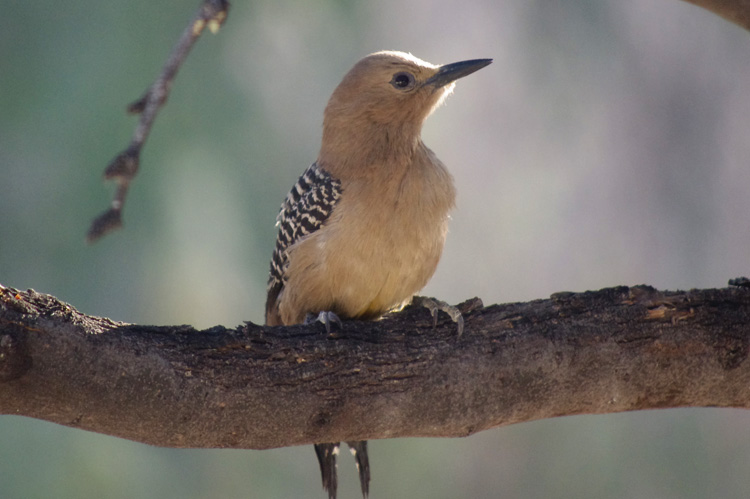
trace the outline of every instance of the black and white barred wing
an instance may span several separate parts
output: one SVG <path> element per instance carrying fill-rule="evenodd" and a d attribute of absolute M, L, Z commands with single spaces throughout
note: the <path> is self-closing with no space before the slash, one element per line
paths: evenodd
<path fill-rule="evenodd" d="M 341 194 L 341 182 L 314 162 L 301 176 L 282 204 L 276 224 L 279 228 L 276 244 L 270 266 L 270 273 L 268 285 L 268 300 L 266 306 L 266 313 L 268 314 L 284 284 L 286 267 L 288 262 L 287 249 L 296 242 L 319 229 L 323 225 L 330 215 Z"/>

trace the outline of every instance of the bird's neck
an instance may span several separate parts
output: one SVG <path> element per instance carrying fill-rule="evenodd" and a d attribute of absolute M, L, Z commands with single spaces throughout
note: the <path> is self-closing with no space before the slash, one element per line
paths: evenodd
<path fill-rule="evenodd" d="M 399 170 L 407 167 L 421 149 L 421 124 L 405 123 L 395 124 L 361 123 L 354 125 L 325 123 L 324 127 L 321 148 L 318 159 L 318 163 L 339 178 L 348 177 L 362 177 L 374 174 L 383 175 L 383 168 L 392 169 L 394 174 Z"/>

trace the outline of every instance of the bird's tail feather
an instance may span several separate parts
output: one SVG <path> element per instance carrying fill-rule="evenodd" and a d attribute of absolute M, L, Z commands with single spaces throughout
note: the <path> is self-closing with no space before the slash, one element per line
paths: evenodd
<path fill-rule="evenodd" d="M 314 445 L 315 451 L 319 462 L 322 478 L 323 489 L 328 493 L 329 499 L 336 499 L 337 489 L 337 473 L 336 456 L 339 451 L 339 447 L 340 443 L 323 443 Z"/>
<path fill-rule="evenodd" d="M 364 499 L 368 499 L 369 492 L 370 472 L 369 459 L 367 449 L 367 441 L 350 441 L 345 443 L 347 443 L 353 456 L 354 456 L 359 474 L 361 488 Z"/>

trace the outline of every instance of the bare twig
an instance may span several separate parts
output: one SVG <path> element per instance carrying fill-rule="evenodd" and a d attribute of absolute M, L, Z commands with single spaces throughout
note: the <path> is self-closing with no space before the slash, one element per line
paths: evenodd
<path fill-rule="evenodd" d="M 114 179 L 117 183 L 117 188 L 110 208 L 93 220 L 87 235 L 88 242 L 93 242 L 110 231 L 122 226 L 122 211 L 130 183 L 138 172 L 140 152 L 160 109 L 167 100 L 172 82 L 193 45 L 207 26 L 215 34 L 224 22 L 228 14 L 229 2 L 225 0 L 204 0 L 171 52 L 159 76 L 142 97 L 128 106 L 127 112 L 142 115 L 133 134 L 130 144 L 109 163 L 104 172 L 105 180 Z"/>

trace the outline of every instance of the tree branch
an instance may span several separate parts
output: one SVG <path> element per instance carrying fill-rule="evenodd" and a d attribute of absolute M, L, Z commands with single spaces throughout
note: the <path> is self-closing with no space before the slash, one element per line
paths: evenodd
<path fill-rule="evenodd" d="M 345 322 L 343 330 L 326 335 L 319 325 L 268 328 L 251 324 L 232 330 L 219 326 L 200 332 L 188 326 L 161 327 L 132 325 L 85 315 L 49 295 L 0 287 L 0 413 L 22 415 L 156 445 L 175 447 L 270 448 L 318 442 L 420 436 L 447 437 L 463 436 L 494 427 L 555 416 L 689 406 L 750 407 L 750 363 L 746 362 L 750 337 L 750 290 L 738 288 L 661 292 L 645 285 L 581 293 L 559 293 L 547 300 L 483 307 L 477 299 L 461 304 L 466 319 L 464 336 L 457 338 L 455 324 L 445 316 L 435 330 L 427 310 L 413 307 L 378 322 Z"/>
<path fill-rule="evenodd" d="M 736 24 L 750 31 L 750 0 L 683 0 L 708 10 L 731 22 Z"/>
<path fill-rule="evenodd" d="M 158 113 L 167 100 L 172 83 L 178 71 L 191 49 L 206 27 L 216 34 L 228 15 L 229 2 L 225 0 L 204 0 L 173 48 L 158 77 L 141 98 L 129 105 L 127 109 L 129 113 L 141 115 L 128 147 L 116 156 L 105 169 L 104 178 L 108 180 L 113 179 L 117 181 L 117 188 L 110 208 L 93 220 L 87 235 L 88 242 L 93 242 L 109 232 L 122 226 L 122 212 L 130 183 L 138 172 L 140 153 Z"/>

